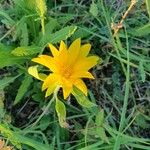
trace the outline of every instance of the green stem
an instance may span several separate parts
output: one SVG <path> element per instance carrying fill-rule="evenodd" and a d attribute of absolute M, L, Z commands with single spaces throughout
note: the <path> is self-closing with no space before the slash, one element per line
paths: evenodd
<path fill-rule="evenodd" d="M 52 98 L 53 99 L 51 99 L 43 112 L 39 117 L 32 125 L 33 128 L 42 118 L 46 113 L 50 107 L 52 103 L 55 99 L 54 95 Z"/>
<path fill-rule="evenodd" d="M 44 23 L 45 25 L 44 21 L 44 17 L 42 17 L 41 20 L 42 31 L 43 37 L 45 34 L 45 26 Z"/>
<path fill-rule="evenodd" d="M 51 99 L 43 112 L 39 117 L 32 125 L 33 128 L 42 118 L 46 113 L 50 107 L 53 101 L 56 99 L 58 92 L 60 88 L 61 87 L 57 87 L 54 92 L 52 99 Z"/>

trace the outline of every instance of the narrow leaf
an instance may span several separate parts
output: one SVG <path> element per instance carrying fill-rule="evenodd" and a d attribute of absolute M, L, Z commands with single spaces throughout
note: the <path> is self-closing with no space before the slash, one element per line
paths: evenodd
<path fill-rule="evenodd" d="M 77 101 L 81 106 L 89 108 L 97 105 L 95 105 L 95 104 L 90 101 L 89 101 L 88 97 L 86 97 L 82 91 L 75 87 L 74 87 L 72 95 L 73 94 L 74 95 Z"/>
<path fill-rule="evenodd" d="M 21 86 L 20 86 L 17 94 L 15 99 L 14 104 L 15 105 L 20 102 L 24 95 L 28 90 L 28 88 L 30 85 L 32 81 L 32 77 L 27 75 L 26 75 L 23 81 L 22 82 Z"/>
<path fill-rule="evenodd" d="M 143 36 L 150 34 L 150 23 L 147 24 L 143 26 L 133 30 L 133 31 L 130 32 L 131 35 L 136 36 L 138 37 Z"/>
<path fill-rule="evenodd" d="M 28 68 L 28 73 L 34 77 L 42 81 L 46 79 L 44 78 L 48 77 L 46 75 L 42 73 L 38 73 L 38 69 L 37 71 L 38 65 L 34 66 L 32 66 Z"/>
<path fill-rule="evenodd" d="M 11 53 L 12 54 L 15 56 L 26 56 L 36 54 L 40 52 L 41 48 L 36 46 L 21 46 L 23 47 L 18 47 L 14 49 Z"/>
<path fill-rule="evenodd" d="M 52 34 L 48 33 L 45 33 L 45 34 L 42 38 L 40 42 L 40 45 L 44 46 L 49 43 L 56 43 L 62 40 L 65 40 L 69 37 L 76 31 L 77 27 L 75 26 L 68 26 Z"/>
<path fill-rule="evenodd" d="M 93 1 L 90 7 L 90 13 L 95 17 L 97 17 L 98 13 L 98 9 L 96 4 L 93 2 L 95 1 Z"/>
<path fill-rule="evenodd" d="M 139 70 L 142 80 L 142 82 L 145 82 L 146 76 L 144 69 L 143 62 L 141 60 L 139 63 Z"/>
<path fill-rule="evenodd" d="M 102 108 L 101 112 L 100 110 L 96 116 L 96 122 L 95 120 L 96 126 L 102 126 L 104 122 L 104 110 Z"/>
<path fill-rule="evenodd" d="M 103 127 L 97 127 L 96 130 L 97 135 L 101 138 L 104 142 L 109 143 L 108 137 L 106 135 L 105 131 Z"/>
<path fill-rule="evenodd" d="M 28 60 L 26 57 L 17 57 L 10 54 L 6 52 L 0 52 L 0 68 L 2 68 L 8 66 L 12 66 L 17 64 L 21 64 Z M 7 57 L 4 57 L 5 56 Z"/>
<path fill-rule="evenodd" d="M 150 19 L 150 0 L 145 0 L 146 2 L 147 9 L 149 16 Z"/>
<path fill-rule="evenodd" d="M 63 102 L 61 102 L 57 97 L 56 100 L 56 104 L 55 108 L 57 113 L 57 115 L 59 119 L 60 126 L 64 128 L 68 127 L 68 124 L 66 122 L 66 108 Z"/>
<path fill-rule="evenodd" d="M 17 78 L 21 75 L 20 74 L 14 77 L 6 77 L 0 80 L 0 90 L 2 90 L 11 83 Z"/>

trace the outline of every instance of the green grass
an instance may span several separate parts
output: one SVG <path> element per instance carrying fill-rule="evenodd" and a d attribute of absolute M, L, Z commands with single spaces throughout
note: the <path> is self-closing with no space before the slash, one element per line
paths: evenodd
<path fill-rule="evenodd" d="M 150 95 L 150 40 L 149 36 L 150 32 L 150 4 L 148 0 L 138 1 L 129 13 L 123 24 L 123 28 L 119 30 L 117 36 L 113 37 L 112 23 L 118 23 L 130 4 L 129 0 L 124 1 L 118 0 L 77 1 L 71 0 L 49 1 L 47 0 L 44 15 L 44 21 L 37 9 L 34 1 L 26 0 L 12 0 L 8 1 L 0 0 L 0 138 L 5 139 L 8 145 L 13 145 L 14 149 L 33 150 L 101 150 L 150 150 L 150 103 L 149 99 Z M 82 37 L 82 43 L 90 42 L 92 45 L 91 53 L 97 55 L 102 58 L 102 63 L 98 64 L 95 68 L 90 71 L 95 75 L 95 80 L 86 81 L 89 90 L 88 99 L 79 93 L 76 95 L 78 102 L 72 95 L 67 102 L 58 97 L 66 107 L 66 120 L 70 128 L 62 128 L 59 123 L 59 119 L 55 110 L 55 102 L 50 101 L 52 97 L 45 98 L 44 94 L 41 90 L 41 83 L 30 76 L 27 71 L 28 67 L 32 65 L 31 59 L 41 53 L 49 53 L 46 46 L 49 42 L 57 46 L 60 41 L 64 40 L 68 45 L 78 37 Z M 86 107 L 82 107 L 86 103 Z M 92 104 L 94 106 L 89 108 Z"/>

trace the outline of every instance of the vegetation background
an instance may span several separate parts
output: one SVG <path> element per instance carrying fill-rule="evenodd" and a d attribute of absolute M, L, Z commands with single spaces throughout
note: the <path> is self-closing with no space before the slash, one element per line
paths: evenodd
<path fill-rule="evenodd" d="M 150 56 L 150 0 L 137 0 L 132 7 L 132 1 L 128 0 L 49 0 L 0 0 L 0 137 L 6 141 L 6 145 L 12 145 L 13 149 L 34 150 L 124 150 L 150 150 Z M 57 45 L 62 39 L 69 43 L 81 36 L 83 43 L 91 42 L 92 46 L 91 53 L 95 54 L 102 58 L 102 63 L 97 65 L 92 71 L 96 79 L 91 81 L 86 81 L 89 91 L 89 99 L 98 106 L 89 108 L 81 107 L 72 96 L 68 101 L 63 101 L 66 106 L 67 112 L 67 121 L 71 127 L 65 128 L 60 127 L 53 103 L 49 109 L 45 110 L 50 98 L 45 99 L 44 94 L 41 90 L 41 83 L 30 76 L 27 71 L 29 66 L 32 65 L 31 59 L 39 54 L 48 52 L 47 43 L 51 43 Z M 118 24 L 126 11 L 127 15 L 120 24 Z M 39 118 L 43 111 L 45 112 L 44 117 Z M 115 36 L 112 34 L 119 29 Z"/>

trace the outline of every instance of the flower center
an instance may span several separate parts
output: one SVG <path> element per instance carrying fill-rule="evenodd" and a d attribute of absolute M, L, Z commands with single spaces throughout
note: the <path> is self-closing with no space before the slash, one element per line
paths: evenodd
<path fill-rule="evenodd" d="M 62 76 L 66 78 L 66 79 L 70 77 L 72 73 L 72 71 L 71 67 L 67 66 L 63 66 L 61 69 L 61 72 Z"/>

